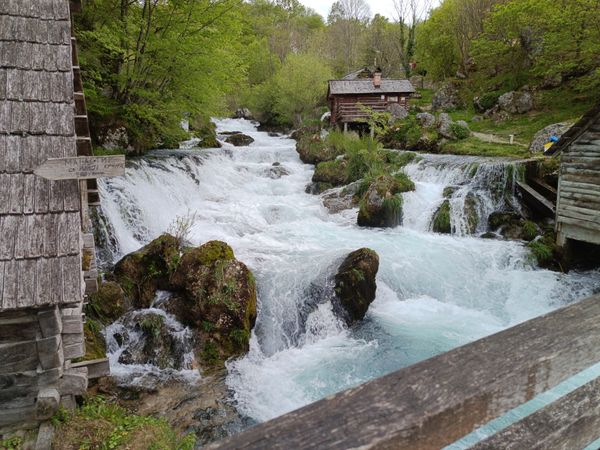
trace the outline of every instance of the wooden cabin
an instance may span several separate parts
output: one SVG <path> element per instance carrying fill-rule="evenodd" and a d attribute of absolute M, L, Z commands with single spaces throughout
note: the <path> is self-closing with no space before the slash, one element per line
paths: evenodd
<path fill-rule="evenodd" d="M 372 72 L 366 68 L 350 74 L 340 80 L 329 80 L 328 101 L 331 113 L 331 124 L 336 125 L 343 125 L 346 129 L 348 124 L 363 121 L 369 117 L 369 110 L 380 112 L 393 111 L 394 105 L 398 105 L 407 108 L 410 97 L 416 92 L 410 81 L 403 79 L 384 79 L 379 68 Z"/>
<path fill-rule="evenodd" d="M 0 440 L 16 430 L 35 429 L 53 416 L 60 406 L 75 407 L 75 398 L 87 390 L 90 364 L 73 362 L 85 355 L 83 303 L 85 296 L 98 288 L 93 238 L 88 212 L 88 196 L 95 195 L 93 182 L 66 179 L 51 181 L 33 173 L 50 158 L 62 158 L 91 155 L 87 118 L 71 25 L 70 0 L 21 0 L 0 2 L 0 54 L 2 58 L 0 75 Z M 38 441 L 36 448 L 47 448 L 47 441 Z"/>
<path fill-rule="evenodd" d="M 569 130 L 562 137 L 551 149 L 553 154 L 561 154 L 561 164 L 558 189 L 558 197 L 556 211 L 556 223 L 558 244 L 562 247 L 570 240 L 600 245 L 600 102 L 587 113 Z"/>

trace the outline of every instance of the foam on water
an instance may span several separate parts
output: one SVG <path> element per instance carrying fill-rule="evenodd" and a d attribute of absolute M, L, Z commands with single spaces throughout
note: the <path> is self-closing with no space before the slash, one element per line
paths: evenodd
<path fill-rule="evenodd" d="M 362 229 L 356 226 L 356 210 L 330 216 L 318 197 L 304 193 L 313 173 L 312 166 L 301 164 L 292 140 L 258 132 L 252 123 L 242 120 L 217 120 L 219 131 L 240 131 L 256 139 L 250 147 L 235 148 L 225 143 L 223 149 L 163 151 L 129 164 L 125 177 L 101 181 L 102 206 L 115 247 L 112 260 L 136 249 L 168 229 L 177 217 L 193 213 L 197 216 L 189 237 L 196 245 L 216 238 L 230 243 L 239 259 L 248 264 L 258 279 L 259 315 L 248 356 L 229 363 L 228 383 L 235 394 L 240 411 L 259 421 L 267 420 L 338 391 L 411 364 L 567 304 L 600 289 L 600 274 L 594 273 L 563 275 L 534 268 L 522 243 L 479 239 L 462 232 L 459 213 L 455 219 L 456 236 L 444 236 L 428 232 L 431 216 L 443 200 L 443 189 L 450 185 L 476 193 L 494 209 L 495 196 L 484 184 L 491 179 L 506 183 L 506 172 L 480 161 L 473 177 L 473 162 L 447 156 L 444 163 L 427 158 L 405 168 L 416 181 L 417 191 L 405 195 L 404 214 L 406 226 L 391 230 Z M 334 315 L 327 295 L 318 295 L 326 274 L 332 272 L 349 251 L 368 246 L 380 254 L 377 298 L 364 322 L 349 330 Z M 274 162 L 280 163 L 290 174 L 278 180 L 268 176 Z"/>

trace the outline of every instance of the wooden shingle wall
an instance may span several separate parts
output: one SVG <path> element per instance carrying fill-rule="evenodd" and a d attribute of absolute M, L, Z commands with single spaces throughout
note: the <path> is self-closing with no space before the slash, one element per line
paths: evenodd
<path fill-rule="evenodd" d="M 48 158 L 76 156 L 74 97 L 69 3 L 65 0 L 2 0 L 0 6 L 0 173 L 0 311 L 81 302 L 81 206 L 79 186 L 77 180 L 59 181 L 48 181 L 33 175 L 33 170 Z"/>
<path fill-rule="evenodd" d="M 567 238 L 600 245 L 600 107 L 596 113 L 595 117 L 588 121 L 585 130 L 562 151 L 557 211 L 557 228 L 559 239 L 559 244 L 563 245 Z"/>

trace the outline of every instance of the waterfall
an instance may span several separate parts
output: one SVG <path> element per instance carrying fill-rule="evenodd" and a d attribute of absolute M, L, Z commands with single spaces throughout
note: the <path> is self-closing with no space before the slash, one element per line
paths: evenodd
<path fill-rule="evenodd" d="M 407 173 L 415 180 L 417 191 L 405 194 L 403 227 L 376 231 L 356 226 L 356 209 L 332 215 L 323 207 L 321 197 L 304 193 L 315 168 L 300 162 L 292 139 L 260 133 L 251 122 L 240 120 L 218 120 L 218 132 L 240 131 L 256 139 L 249 147 L 236 148 L 226 143 L 222 149 L 161 151 L 129 163 L 124 177 L 103 180 L 100 184 L 105 230 L 114 246 L 113 262 L 169 229 L 177 217 L 195 216 L 188 238 L 196 245 L 215 239 L 230 243 L 238 258 L 249 266 L 257 278 L 259 312 L 248 355 L 229 362 L 227 383 L 233 391 L 239 411 L 257 421 L 267 420 L 339 391 L 464 344 L 552 310 L 600 290 L 599 272 L 560 274 L 536 268 L 522 242 L 480 239 L 466 232 L 464 210 L 468 198 L 476 198 L 478 222 L 474 235 L 485 229 L 490 211 L 515 206 L 511 188 L 516 173 L 511 162 L 461 157 L 420 155 L 420 160 L 406 167 Z M 362 247 L 370 247 L 380 255 L 377 297 L 364 321 L 349 329 L 337 319 L 330 303 L 330 277 L 347 253 Z M 429 232 L 432 217 L 444 199 L 444 189 L 450 186 L 455 188 L 451 195 L 453 236 Z M 273 177 L 273 167 L 283 167 L 288 175 Z"/>
<path fill-rule="evenodd" d="M 477 157 L 440 155 L 423 155 L 406 167 L 405 171 L 416 184 L 417 190 L 413 193 L 405 194 L 404 225 L 422 231 L 430 230 L 434 214 L 444 201 L 448 199 L 450 206 L 450 218 L 452 233 L 459 236 L 485 233 L 488 228 L 488 218 L 492 212 L 510 209 L 520 211 L 519 201 L 515 197 L 515 183 L 520 173 L 519 164 L 513 161 Z"/>

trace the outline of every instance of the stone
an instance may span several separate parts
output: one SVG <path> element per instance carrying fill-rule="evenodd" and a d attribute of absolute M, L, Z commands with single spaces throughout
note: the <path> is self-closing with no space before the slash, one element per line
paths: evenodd
<path fill-rule="evenodd" d="M 45 422 L 40 425 L 36 441 L 34 450 L 46 450 L 51 449 L 54 437 L 54 428 L 51 422 Z"/>
<path fill-rule="evenodd" d="M 57 389 L 51 388 L 42 388 L 38 393 L 36 401 L 36 418 L 39 420 L 46 420 L 51 418 L 58 409 L 60 402 L 60 395 Z"/>
<path fill-rule="evenodd" d="M 552 136 L 555 136 L 559 138 L 567 131 L 568 131 L 571 125 L 564 123 L 556 123 L 548 126 L 537 132 L 534 137 L 530 145 L 529 150 L 534 153 L 543 152 L 545 151 L 544 145 L 549 141 Z"/>
<path fill-rule="evenodd" d="M 452 110 L 456 109 L 460 107 L 462 103 L 459 97 L 458 92 L 457 86 L 451 82 L 443 84 L 441 88 L 434 94 L 432 101 L 432 107 L 435 112 L 439 110 L 443 111 Z"/>
<path fill-rule="evenodd" d="M 432 231 L 437 233 L 446 234 L 451 234 L 451 207 L 450 202 L 447 198 L 437 210 L 434 215 L 432 221 Z"/>
<path fill-rule="evenodd" d="M 503 111 L 509 114 L 524 114 L 531 111 L 533 108 L 533 97 L 531 93 L 526 91 L 511 91 L 500 96 L 498 100 L 498 108 Z"/>
<path fill-rule="evenodd" d="M 201 345 L 200 359 L 207 365 L 220 365 L 230 357 L 240 355 L 248 351 L 251 331 L 255 324 L 257 312 L 257 302 L 256 285 L 253 275 L 246 265 L 236 259 L 231 248 L 223 242 L 213 241 L 188 251 L 182 256 L 181 261 L 172 278 L 173 288 L 183 294 L 181 310 L 186 313 L 177 317 L 183 323 L 192 327 L 197 331 Z"/>
<path fill-rule="evenodd" d="M 238 108 L 234 114 L 234 118 L 239 119 L 254 120 L 253 114 L 252 114 L 248 108 Z"/>
<path fill-rule="evenodd" d="M 408 117 L 409 113 L 407 109 L 401 105 L 397 103 L 392 103 L 388 105 L 387 110 L 391 115 L 393 120 L 402 120 Z"/>
<path fill-rule="evenodd" d="M 130 254 L 121 259 L 115 266 L 114 271 L 115 280 L 119 284 L 134 307 L 139 308 L 148 308 L 154 299 L 157 290 L 168 290 L 170 286 L 169 280 L 180 259 L 180 240 L 173 236 L 166 233 L 159 237 L 138 251 Z"/>
<path fill-rule="evenodd" d="M 437 127 L 439 134 L 443 137 L 447 139 L 454 140 L 456 137 L 452 129 L 453 121 L 449 114 L 445 113 L 441 113 L 438 117 L 437 122 Z"/>
<path fill-rule="evenodd" d="M 471 121 L 474 122 L 480 122 L 484 120 L 482 116 L 478 115 L 476 115 L 472 117 Z"/>
<path fill-rule="evenodd" d="M 273 179 L 279 179 L 290 174 L 289 170 L 284 167 L 279 163 L 274 163 L 271 167 L 265 170 L 265 175 L 270 178 Z"/>
<path fill-rule="evenodd" d="M 254 142 L 254 139 L 251 137 L 242 133 L 237 133 L 229 136 L 224 141 L 236 147 L 244 147 L 248 146 Z"/>
<path fill-rule="evenodd" d="M 132 149 L 126 127 L 118 125 L 111 125 L 98 133 L 98 142 L 101 147 L 111 150 L 119 149 L 132 150 Z"/>
<path fill-rule="evenodd" d="M 434 126 L 436 121 L 435 115 L 425 112 L 421 113 L 417 113 L 416 118 L 420 126 L 424 128 L 430 128 Z"/>
<path fill-rule="evenodd" d="M 468 130 L 470 130 L 469 126 L 467 122 L 463 120 L 460 120 L 455 122 L 456 124 Z"/>
<path fill-rule="evenodd" d="M 296 149 L 301 159 L 305 164 L 312 164 L 316 165 L 322 162 L 335 160 L 338 156 L 344 153 L 342 150 L 327 146 L 324 140 L 317 134 L 300 134 L 296 145 Z"/>
<path fill-rule="evenodd" d="M 334 306 L 338 306 L 342 317 L 349 326 L 364 319 L 370 305 L 375 300 L 376 294 L 376 278 L 379 267 L 379 257 L 375 251 L 364 248 L 349 254 L 341 264 L 335 277 L 335 295 Z"/>
<path fill-rule="evenodd" d="M 338 213 L 342 211 L 354 208 L 357 204 L 356 195 L 363 181 L 357 181 L 344 187 L 330 190 L 324 193 L 322 199 L 323 205 L 328 209 L 329 213 L 334 214 Z"/>
<path fill-rule="evenodd" d="M 359 204 L 358 225 L 365 227 L 396 227 L 402 223 L 402 208 L 403 198 L 399 194 L 415 189 L 414 183 L 404 176 L 397 176 L 385 175 L 379 177 L 373 181 L 361 199 Z"/>
<path fill-rule="evenodd" d="M 99 285 L 98 291 L 90 296 L 90 302 L 94 316 L 104 324 L 112 323 L 124 314 L 130 308 L 125 297 L 125 293 L 119 284 L 114 281 L 105 281 Z"/>

